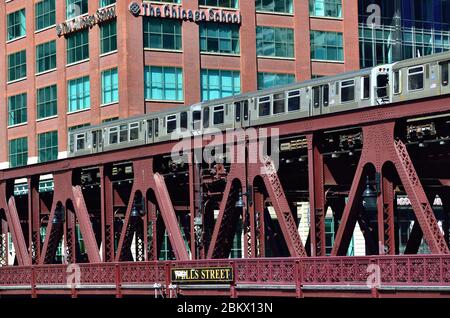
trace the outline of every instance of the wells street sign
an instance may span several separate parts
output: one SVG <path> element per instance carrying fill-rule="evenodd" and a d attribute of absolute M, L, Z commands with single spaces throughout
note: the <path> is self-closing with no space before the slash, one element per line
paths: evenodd
<path fill-rule="evenodd" d="M 233 281 L 233 271 L 232 267 L 204 267 L 200 268 L 175 268 L 171 269 L 171 274 L 172 282 L 177 283 L 229 283 Z"/>

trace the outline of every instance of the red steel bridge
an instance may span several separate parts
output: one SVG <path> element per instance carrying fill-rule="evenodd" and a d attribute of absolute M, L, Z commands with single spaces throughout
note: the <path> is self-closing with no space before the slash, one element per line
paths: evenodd
<path fill-rule="evenodd" d="M 357 110 L 269 125 L 280 132 L 280 167 L 275 171 L 270 157 L 259 163 L 244 162 L 217 164 L 173 161 L 169 155 L 178 140 L 0 171 L 0 295 L 28 295 L 32 297 L 43 295 L 143 295 L 167 297 L 202 295 L 218 296 L 358 297 L 450 297 L 449 223 L 450 209 L 450 95 Z M 229 268 L 231 274 L 226 281 L 176 281 L 191 270 Z M 357 223 L 363 234 L 366 256 L 346 256 Z M 309 202 L 309 233 L 306 240 L 299 235 L 298 202 Z M 243 142 L 226 145 L 237 154 L 261 142 L 258 138 L 242 138 Z M 330 209 L 333 217 L 335 232 L 330 239 L 325 230 L 325 217 Z M 240 258 L 232 258 L 233 240 L 238 236 L 243 237 Z M 51 191 L 42 191 L 40 185 L 43 175 L 52 175 L 54 185 Z M 399 196 L 408 197 L 410 204 L 409 213 L 397 206 Z M 413 225 L 406 235 L 398 234 L 404 217 Z M 432 202 L 438 195 L 443 205 L 438 209 Z M 79 279 L 77 284 L 67 284 L 69 276 Z M 209 142 L 202 140 L 199 147 L 210 147 Z M 21 181 L 26 191 L 16 191 Z M 192 158 L 196 150 L 193 146 L 188 155 Z M 62 247 L 64 257 L 57 257 Z"/>

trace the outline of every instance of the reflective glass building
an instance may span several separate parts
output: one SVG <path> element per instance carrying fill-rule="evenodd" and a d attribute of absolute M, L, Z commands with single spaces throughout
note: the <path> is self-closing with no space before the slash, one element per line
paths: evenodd
<path fill-rule="evenodd" d="M 360 49 L 361 67 L 368 67 L 384 63 L 441 52 L 450 49 L 449 39 L 450 35 L 450 0 L 358 0 Z M 381 17 L 378 19 L 378 12 Z"/>

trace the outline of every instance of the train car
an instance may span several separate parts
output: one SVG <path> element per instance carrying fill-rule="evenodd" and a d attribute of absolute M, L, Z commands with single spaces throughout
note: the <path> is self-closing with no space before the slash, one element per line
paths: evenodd
<path fill-rule="evenodd" d="M 450 93 L 449 80 L 449 74 L 450 52 L 431 55 L 416 59 L 409 59 L 395 63 L 393 69 L 391 82 L 393 82 L 391 93 L 392 98 L 390 102 L 395 102 L 441 95 Z"/>
<path fill-rule="evenodd" d="M 449 76 L 450 52 L 442 53 L 346 73 L 272 88 L 204 102 L 189 106 L 185 106 L 161 112 L 116 121 L 93 127 L 84 127 L 69 133 L 69 156 L 71 157 L 160 142 L 207 133 L 212 128 L 222 130 L 262 126 L 267 124 L 304 118 L 403 101 L 422 98 L 450 93 Z"/>

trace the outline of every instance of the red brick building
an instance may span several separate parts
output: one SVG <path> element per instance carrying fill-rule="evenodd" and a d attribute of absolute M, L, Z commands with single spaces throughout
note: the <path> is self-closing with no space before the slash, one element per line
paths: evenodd
<path fill-rule="evenodd" d="M 107 120 L 137 115 L 234 93 L 244 92 L 295 80 L 300 81 L 316 76 L 330 75 L 359 68 L 358 16 L 357 1 L 349 0 L 181 0 L 163 1 L 98 0 L 10 0 L 0 2 L 0 61 L 3 71 L 0 76 L 0 169 L 62 158 L 67 154 L 67 129 L 81 125 L 95 125 Z"/>

